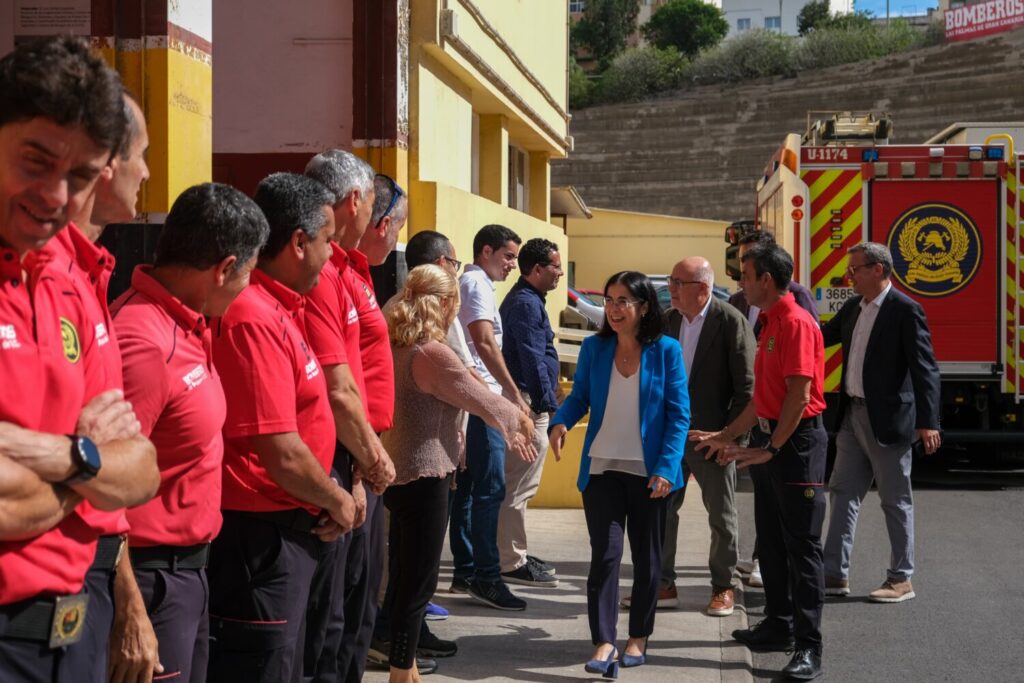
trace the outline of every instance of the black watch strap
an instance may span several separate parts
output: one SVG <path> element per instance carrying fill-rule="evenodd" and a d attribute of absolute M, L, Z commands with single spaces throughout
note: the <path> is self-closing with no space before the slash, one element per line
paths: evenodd
<path fill-rule="evenodd" d="M 76 473 L 61 483 L 66 484 L 73 484 L 91 480 L 99 473 L 101 464 L 99 451 L 95 443 L 87 437 L 78 435 L 69 435 L 71 442 L 71 459 L 77 469 Z"/>
<path fill-rule="evenodd" d="M 767 451 L 774 457 L 778 455 L 781 450 L 781 447 L 772 446 L 770 442 L 762 448 Z"/>

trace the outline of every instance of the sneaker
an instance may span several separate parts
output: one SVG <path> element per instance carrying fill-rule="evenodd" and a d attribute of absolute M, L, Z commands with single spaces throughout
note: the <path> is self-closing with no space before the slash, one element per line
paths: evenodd
<path fill-rule="evenodd" d="M 554 566 L 535 556 L 526 555 L 527 563 L 534 565 L 540 573 L 555 575 L 556 574 L 556 570 Z"/>
<path fill-rule="evenodd" d="M 509 611 L 524 611 L 527 605 L 526 601 L 514 596 L 502 580 L 492 581 L 483 581 L 475 580 L 469 585 L 468 594 L 477 601 L 497 609 Z"/>
<path fill-rule="evenodd" d="M 759 561 L 755 559 L 753 563 L 752 571 L 750 573 L 748 577 L 748 584 L 753 587 L 763 587 L 763 580 L 760 569 Z"/>
<path fill-rule="evenodd" d="M 470 580 L 458 577 L 454 577 L 450 586 L 449 592 L 455 594 L 467 594 L 469 591 Z"/>
<path fill-rule="evenodd" d="M 757 561 L 755 557 L 750 560 L 741 560 L 737 561 L 736 568 L 741 574 L 750 574 L 753 570 Z"/>
<path fill-rule="evenodd" d="M 508 583 L 531 586 L 546 587 L 554 587 L 558 585 L 558 580 L 551 574 L 541 572 L 538 565 L 534 565 L 528 561 L 515 570 L 501 574 L 503 580 Z"/>
<path fill-rule="evenodd" d="M 870 593 L 868 597 L 870 601 L 880 603 L 897 603 L 912 599 L 916 597 L 910 580 L 899 582 L 895 582 L 887 579 L 880 588 Z"/>
<path fill-rule="evenodd" d="M 678 593 L 674 583 L 660 589 L 658 594 L 657 609 L 669 609 L 678 607 Z M 622 599 L 621 604 L 622 608 L 627 609 L 631 608 L 631 596 L 627 596 Z"/>
<path fill-rule="evenodd" d="M 425 613 L 425 620 L 430 621 L 440 621 L 448 619 L 450 615 L 448 610 L 432 602 L 428 602 Z"/>
<path fill-rule="evenodd" d="M 841 579 L 829 576 L 825 576 L 825 594 L 831 596 L 839 596 L 844 597 L 850 594 L 849 581 L 846 579 Z"/>
<path fill-rule="evenodd" d="M 454 656 L 458 650 L 457 643 L 454 641 L 444 640 L 438 637 L 427 629 L 421 631 L 419 642 L 417 648 L 417 656 L 424 658 L 441 658 Z"/>
<path fill-rule="evenodd" d="M 732 615 L 734 609 L 734 592 L 732 588 L 724 589 L 713 588 L 711 599 L 706 610 L 707 615 L 719 617 Z"/>
<path fill-rule="evenodd" d="M 368 651 L 367 657 L 367 661 L 369 665 L 375 668 L 386 670 L 390 669 L 389 659 L 390 645 L 389 641 L 384 641 L 374 638 Z M 419 675 L 428 675 L 436 672 L 438 668 L 436 660 L 417 656 L 415 662 Z"/>

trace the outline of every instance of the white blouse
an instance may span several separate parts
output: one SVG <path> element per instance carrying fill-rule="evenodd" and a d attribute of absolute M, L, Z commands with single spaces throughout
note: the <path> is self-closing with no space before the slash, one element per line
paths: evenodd
<path fill-rule="evenodd" d="M 606 406 L 602 424 L 591 446 L 590 453 L 591 460 L 590 475 L 616 471 L 647 477 L 647 473 L 643 458 L 643 449 L 640 434 L 640 407 L 639 402 L 640 374 L 639 370 L 629 377 L 622 376 L 613 362 Z"/>

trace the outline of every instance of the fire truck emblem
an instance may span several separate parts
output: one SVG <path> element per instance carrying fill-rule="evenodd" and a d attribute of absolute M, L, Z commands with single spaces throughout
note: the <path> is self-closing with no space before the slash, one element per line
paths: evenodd
<path fill-rule="evenodd" d="M 916 206 L 899 218 L 889 236 L 888 245 L 894 264 L 893 274 L 902 286 L 913 293 L 929 297 L 942 297 L 959 290 L 971 281 L 981 260 L 981 244 L 977 227 L 963 211 L 949 204 L 930 203 Z"/>

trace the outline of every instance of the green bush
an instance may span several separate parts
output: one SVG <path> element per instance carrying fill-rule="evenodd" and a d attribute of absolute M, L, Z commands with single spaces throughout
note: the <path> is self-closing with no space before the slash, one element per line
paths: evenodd
<path fill-rule="evenodd" d="M 796 72 L 823 68 L 876 58 L 916 48 L 923 44 L 924 35 L 914 30 L 905 20 L 897 19 L 892 21 L 888 27 L 869 24 L 854 24 L 847 28 L 831 27 L 814 30 L 800 40 L 793 54 L 793 68 Z"/>
<path fill-rule="evenodd" d="M 686 60 L 675 48 L 661 49 L 653 47 L 627 49 L 616 58 L 601 78 L 597 96 L 600 102 L 612 103 L 637 101 L 653 94 L 678 87 L 686 65 Z"/>
<path fill-rule="evenodd" d="M 780 74 L 792 75 L 792 55 L 796 38 L 763 29 L 753 29 L 728 40 L 716 47 L 701 53 L 691 64 L 687 72 L 687 81 L 696 84 L 707 84 L 719 82 L 731 82 Z"/>
<path fill-rule="evenodd" d="M 577 109 L 584 108 L 593 103 L 596 85 L 595 83 L 578 64 L 573 56 L 569 57 L 569 105 L 571 109 Z"/>

